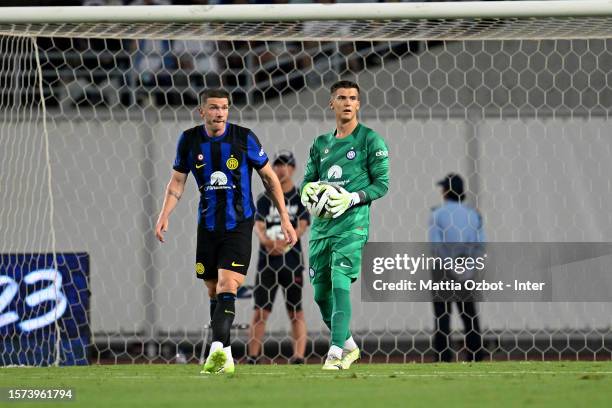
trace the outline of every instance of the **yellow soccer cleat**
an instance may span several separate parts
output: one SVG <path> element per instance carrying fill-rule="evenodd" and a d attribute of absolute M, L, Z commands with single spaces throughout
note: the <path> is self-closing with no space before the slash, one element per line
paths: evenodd
<path fill-rule="evenodd" d="M 342 360 L 338 358 L 328 356 L 322 368 L 324 370 L 339 370 L 343 369 Z"/>
<path fill-rule="evenodd" d="M 360 359 L 360 352 L 359 348 L 356 348 L 349 352 L 346 352 L 346 355 L 343 351 L 343 356 L 341 360 L 342 368 L 343 369 L 349 369 L 352 364 L 353 363 Z"/>
<path fill-rule="evenodd" d="M 223 367 L 219 373 L 230 374 L 234 374 L 235 370 L 235 367 L 233 358 L 227 358 L 227 360 Z"/>
<path fill-rule="evenodd" d="M 215 374 L 222 373 L 226 372 L 225 367 L 227 361 L 227 357 L 223 349 L 221 348 L 209 354 L 203 367 L 201 374 Z M 232 362 L 232 373 L 233 371 L 233 360 Z"/>

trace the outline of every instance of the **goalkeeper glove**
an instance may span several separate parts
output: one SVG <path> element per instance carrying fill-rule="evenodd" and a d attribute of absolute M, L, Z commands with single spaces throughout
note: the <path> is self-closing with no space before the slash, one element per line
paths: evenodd
<path fill-rule="evenodd" d="M 330 192 L 329 196 L 328 207 L 328 211 L 332 214 L 332 218 L 338 218 L 343 214 L 350 208 L 356 205 L 361 201 L 360 197 L 358 193 L 351 193 L 343 188 L 338 186 L 337 188 L 340 192 Z"/>
<path fill-rule="evenodd" d="M 310 182 L 306 184 L 302 190 L 301 199 L 302 204 L 306 207 L 309 207 L 310 200 L 317 201 L 317 195 L 322 185 L 318 182 Z"/>

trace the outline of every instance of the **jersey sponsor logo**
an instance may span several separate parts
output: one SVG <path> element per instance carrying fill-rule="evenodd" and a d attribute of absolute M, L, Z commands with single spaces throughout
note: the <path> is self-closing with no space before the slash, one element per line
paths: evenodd
<path fill-rule="evenodd" d="M 227 176 L 221 171 L 216 171 L 211 174 L 210 180 L 210 184 L 205 187 L 205 191 L 214 190 L 218 190 L 231 189 L 235 187 L 227 185 L 228 181 Z"/>
<path fill-rule="evenodd" d="M 338 165 L 334 165 L 329 168 L 327 175 L 329 180 L 334 179 L 339 179 L 341 178 L 343 173 L 342 169 L 343 168 Z"/>
<path fill-rule="evenodd" d="M 227 177 L 224 172 L 218 171 L 216 171 L 211 174 L 211 182 L 210 184 L 214 186 L 222 186 L 227 184 Z"/>
<path fill-rule="evenodd" d="M 197 164 L 195 165 L 196 169 L 199 169 L 205 166 L 205 164 Z"/>
<path fill-rule="evenodd" d="M 242 264 L 240 264 L 234 261 L 232 261 L 231 266 L 234 267 L 244 267 L 244 265 Z"/>
<path fill-rule="evenodd" d="M 226 165 L 228 169 L 233 170 L 237 169 L 239 165 L 239 163 L 237 159 L 236 159 L 232 156 L 226 161 Z"/>
<path fill-rule="evenodd" d="M 346 154 L 347 159 L 352 160 L 356 157 L 356 153 L 355 150 L 350 149 Z"/>
<path fill-rule="evenodd" d="M 388 157 L 388 151 L 383 150 L 379 150 L 375 152 L 375 156 L 378 157 Z"/>
<path fill-rule="evenodd" d="M 196 263 L 195 268 L 195 270 L 196 274 L 201 275 L 205 272 L 205 268 L 203 264 L 201 263 Z"/>

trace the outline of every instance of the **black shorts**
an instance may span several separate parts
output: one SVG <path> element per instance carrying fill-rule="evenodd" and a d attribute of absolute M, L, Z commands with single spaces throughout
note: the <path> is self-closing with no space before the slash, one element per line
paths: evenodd
<path fill-rule="evenodd" d="M 302 310 L 302 289 L 303 285 L 302 268 L 294 270 L 287 268 L 282 268 L 278 271 L 271 268 L 266 268 L 258 272 L 256 279 L 253 295 L 256 309 L 263 309 L 271 311 L 279 284 L 283 289 L 286 307 L 289 312 L 296 312 Z"/>
<path fill-rule="evenodd" d="M 197 238 L 196 261 L 195 270 L 197 278 L 207 280 L 213 280 L 218 278 L 218 269 L 224 269 L 246 275 L 249 266 L 251 255 L 252 240 L 253 220 L 241 222 L 234 230 L 218 232 L 206 230 L 204 221 L 198 225 Z"/>

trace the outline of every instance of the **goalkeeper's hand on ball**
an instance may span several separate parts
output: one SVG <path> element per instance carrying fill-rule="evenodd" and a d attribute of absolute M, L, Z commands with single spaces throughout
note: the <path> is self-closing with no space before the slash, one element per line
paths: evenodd
<path fill-rule="evenodd" d="M 322 185 L 318 182 L 310 182 L 306 184 L 302 190 L 301 199 L 302 204 L 306 207 L 313 201 L 315 202 L 318 200 L 317 195 Z"/>
<path fill-rule="evenodd" d="M 328 211 L 332 214 L 332 218 L 338 218 L 343 214 L 350 208 L 358 204 L 361 200 L 359 194 L 355 192 L 353 193 L 349 192 L 345 189 L 339 186 L 335 187 L 339 192 L 334 191 L 329 193 L 329 198 L 327 206 Z"/>

